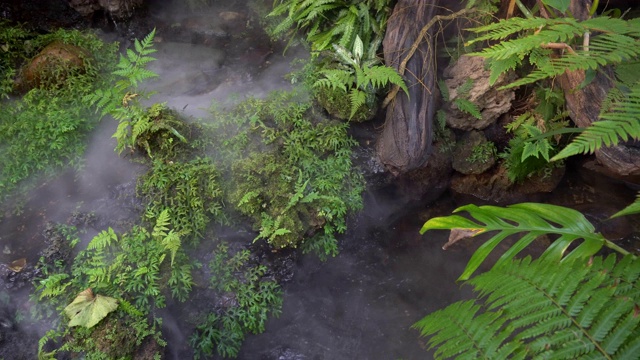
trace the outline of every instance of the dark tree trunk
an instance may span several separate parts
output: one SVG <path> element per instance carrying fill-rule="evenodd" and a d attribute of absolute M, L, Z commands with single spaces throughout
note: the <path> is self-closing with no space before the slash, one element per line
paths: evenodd
<path fill-rule="evenodd" d="M 438 92 L 436 84 L 435 57 L 431 30 L 407 64 L 403 77 L 409 90 L 409 97 L 401 90 L 388 106 L 385 124 L 377 143 L 377 155 L 382 164 L 394 174 L 404 173 L 408 171 L 425 165 L 430 154 L 432 139 L 432 122 L 435 111 L 435 100 Z M 422 28 L 436 13 L 438 0 L 399 0 L 396 5 L 387 25 L 386 35 L 383 42 L 385 63 L 398 69 Z"/>

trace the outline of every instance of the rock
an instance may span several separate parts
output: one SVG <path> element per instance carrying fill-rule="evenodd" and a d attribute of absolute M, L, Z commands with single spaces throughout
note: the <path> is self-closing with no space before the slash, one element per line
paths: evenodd
<path fill-rule="evenodd" d="M 479 174 L 491 168 L 496 162 L 495 146 L 487 140 L 482 132 L 478 131 L 472 131 L 464 135 L 457 143 L 453 153 L 453 168 L 457 171 L 463 174 Z"/>
<path fill-rule="evenodd" d="M 612 147 L 605 147 L 600 149 L 595 152 L 596 157 L 602 165 L 617 175 L 624 176 L 636 176 L 640 175 L 640 149 L 623 145 L 620 145 Z"/>
<path fill-rule="evenodd" d="M 22 73 L 22 78 L 18 85 L 21 89 L 26 91 L 32 88 L 44 86 L 49 87 L 55 87 L 64 83 L 67 77 L 74 72 L 84 71 L 85 63 L 89 58 L 90 54 L 82 48 L 57 41 L 48 45 L 27 64 Z"/>
<path fill-rule="evenodd" d="M 531 195 L 541 193 L 546 193 L 550 192 L 556 188 L 562 179 L 565 169 L 564 167 L 554 168 L 551 174 L 542 174 L 533 176 L 524 181 L 523 183 L 515 184 L 510 181 L 507 175 L 507 171 L 502 162 L 500 165 L 489 171 L 479 174 L 464 175 L 462 174 L 454 174 L 451 183 L 451 189 L 455 197 L 470 201 L 458 201 L 459 203 L 468 202 L 476 202 L 477 199 L 487 202 L 506 204 L 527 201 L 532 201 Z"/>
<path fill-rule="evenodd" d="M 68 0 L 70 6 L 74 9 L 81 15 L 85 17 L 91 17 L 94 13 L 102 8 L 97 0 Z"/>
<path fill-rule="evenodd" d="M 502 74 L 493 85 L 489 84 L 490 71 L 486 69 L 486 60 L 481 57 L 463 55 L 457 61 L 444 70 L 445 84 L 449 93 L 449 101 L 445 108 L 447 115 L 447 123 L 451 128 L 466 130 L 483 129 L 494 123 L 501 115 L 508 112 L 515 97 L 514 89 L 498 90 L 499 87 L 513 80 L 513 75 Z M 466 112 L 459 110 L 455 104 L 455 99 L 461 99 L 469 101 L 476 105 L 482 116 L 481 120 Z"/>
<path fill-rule="evenodd" d="M 112 18 L 121 20 L 130 18 L 133 14 L 135 9 L 139 7 L 143 4 L 144 0 L 68 0 L 69 6 L 76 10 L 78 13 L 87 18 L 93 17 L 95 13 L 102 10 L 109 14 Z"/>

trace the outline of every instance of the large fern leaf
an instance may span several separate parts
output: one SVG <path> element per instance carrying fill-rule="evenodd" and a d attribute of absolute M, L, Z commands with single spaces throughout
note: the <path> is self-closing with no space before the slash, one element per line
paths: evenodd
<path fill-rule="evenodd" d="M 479 295 L 478 300 L 459 302 L 427 316 L 414 325 L 425 336 L 430 336 L 429 345 L 437 348 L 436 358 L 538 358 L 575 359 L 579 358 L 624 359 L 636 358 L 640 347 L 640 318 L 637 304 L 640 300 L 640 261 L 635 257 L 627 256 L 617 263 L 615 254 L 604 259 L 598 256 L 591 260 L 581 259 L 560 264 L 554 261 L 525 259 L 506 263 L 468 281 Z"/>
<path fill-rule="evenodd" d="M 432 218 L 425 223 L 420 232 L 436 229 L 455 229 L 468 231 L 474 236 L 494 231 L 498 232 L 479 247 L 470 260 L 459 280 L 467 280 L 500 242 L 511 235 L 524 233 L 524 235 L 500 257 L 495 266 L 499 266 L 510 260 L 533 242 L 538 237 L 544 235 L 555 235 L 559 236 L 544 253 L 541 258 L 559 260 L 565 255 L 569 246 L 577 240 L 583 241 L 566 255 L 565 260 L 571 261 L 577 258 L 587 258 L 593 255 L 605 246 L 615 249 L 624 253 L 626 252 L 596 232 L 594 226 L 579 212 L 572 209 L 554 205 L 534 203 L 521 203 L 505 207 L 468 205 L 455 209 L 455 213 L 466 211 L 476 221 L 457 215 Z"/>
<path fill-rule="evenodd" d="M 558 154 L 551 159 L 556 160 L 582 153 L 591 153 L 604 146 L 614 146 L 618 144 L 620 140 L 625 141 L 631 139 L 640 140 L 640 84 L 636 84 L 630 91 L 627 97 L 618 104 L 614 105 L 612 110 L 601 115 L 601 120 L 593 123 L 587 128 Z"/>

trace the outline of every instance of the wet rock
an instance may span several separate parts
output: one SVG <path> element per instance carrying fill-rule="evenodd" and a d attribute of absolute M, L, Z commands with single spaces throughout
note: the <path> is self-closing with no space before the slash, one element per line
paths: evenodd
<path fill-rule="evenodd" d="M 447 123 L 451 128 L 466 130 L 483 129 L 494 123 L 501 115 L 506 113 L 511 108 L 511 104 L 515 97 L 514 89 L 498 90 L 499 87 L 508 83 L 513 80 L 513 76 L 509 74 L 502 74 L 492 86 L 489 82 L 490 71 L 486 68 L 486 59 L 480 57 L 463 55 L 456 62 L 444 70 L 445 83 L 449 93 L 449 100 L 445 108 L 447 115 Z M 483 117 L 479 119 L 468 113 L 459 110 L 455 103 L 458 98 L 474 103 Z"/>
<path fill-rule="evenodd" d="M 640 149 L 633 147 L 622 145 L 602 148 L 595 152 L 596 157 L 601 164 L 609 170 L 619 176 L 640 176 Z"/>
<path fill-rule="evenodd" d="M 68 262 L 72 250 L 70 242 L 62 232 L 60 227 L 52 222 L 47 222 L 43 234 L 44 240 L 46 247 L 38 255 L 42 257 L 45 264 L 52 264 L 56 262 Z"/>
<path fill-rule="evenodd" d="M 495 146 L 487 140 L 482 132 L 478 131 L 471 131 L 461 138 L 453 151 L 453 161 L 452 165 L 455 170 L 463 174 L 479 174 L 491 168 L 496 162 Z"/>
<path fill-rule="evenodd" d="M 501 164 L 491 170 L 480 174 L 462 175 L 464 174 L 455 174 L 451 181 L 451 190 L 460 203 L 477 202 L 477 199 L 487 202 L 506 204 L 527 201 L 532 201 L 531 195 L 550 192 L 556 188 L 562 179 L 565 169 L 564 167 L 560 167 L 554 168 L 550 174 L 541 174 L 532 176 L 524 181 L 523 183 L 515 184 L 510 181 L 508 177 L 506 168 Z"/>
<path fill-rule="evenodd" d="M 0 264 L 0 286 L 9 290 L 16 290 L 31 286 L 33 279 L 40 275 L 42 272 L 31 263 L 27 263 L 20 271 L 16 271 L 9 266 L 9 264 Z"/>
<path fill-rule="evenodd" d="M 114 19 L 122 20 L 130 18 L 134 13 L 135 9 L 141 7 L 145 0 L 68 0 L 69 6 L 76 10 L 78 13 L 86 18 L 90 18 L 102 10 Z"/>
<path fill-rule="evenodd" d="M 57 41 L 48 45 L 27 64 L 22 73 L 22 78 L 19 82 L 19 86 L 22 90 L 26 91 L 32 88 L 44 86 L 49 87 L 54 87 L 62 85 L 70 74 L 74 72 L 80 72 L 84 71 L 85 63 L 89 58 L 90 54 L 82 48 Z"/>
<path fill-rule="evenodd" d="M 307 358 L 304 354 L 300 354 L 289 348 L 285 347 L 278 347 L 273 349 L 266 354 L 260 357 L 260 360 L 306 360 Z"/>

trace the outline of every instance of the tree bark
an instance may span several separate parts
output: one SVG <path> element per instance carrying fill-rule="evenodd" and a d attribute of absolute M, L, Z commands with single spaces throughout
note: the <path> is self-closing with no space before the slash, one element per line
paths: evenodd
<path fill-rule="evenodd" d="M 432 121 L 435 113 L 437 89 L 436 85 L 435 56 L 433 42 L 434 27 L 430 27 L 416 51 L 406 64 L 406 70 L 403 78 L 409 90 L 409 97 L 403 92 L 399 92 L 387 107 L 385 124 L 376 146 L 379 160 L 389 170 L 396 175 L 425 165 L 430 154 L 432 139 Z M 383 44 L 385 63 L 398 69 L 418 37 L 422 28 L 432 19 L 435 14 L 438 0 L 399 0 L 388 22 Z"/>

